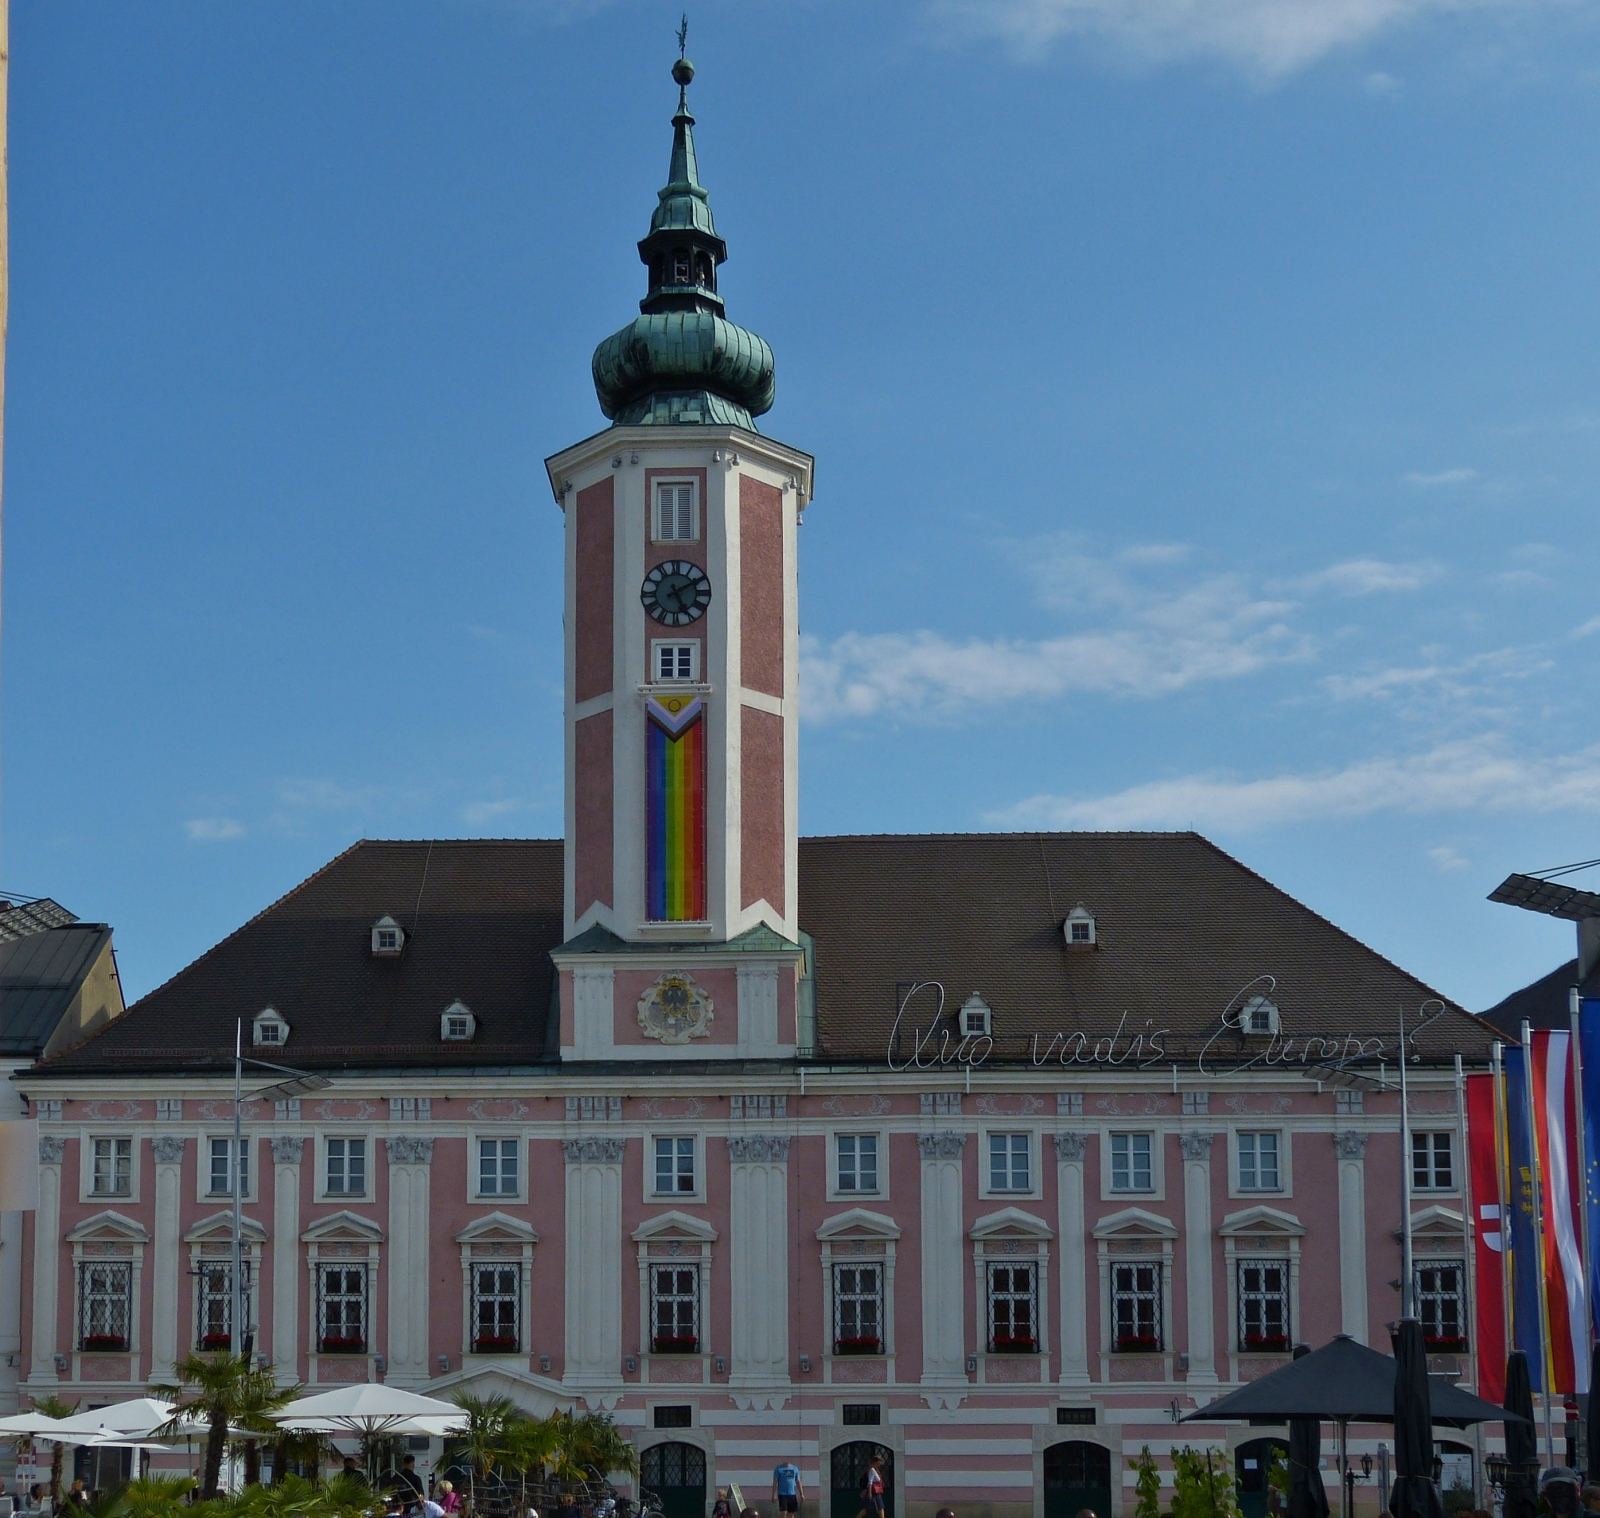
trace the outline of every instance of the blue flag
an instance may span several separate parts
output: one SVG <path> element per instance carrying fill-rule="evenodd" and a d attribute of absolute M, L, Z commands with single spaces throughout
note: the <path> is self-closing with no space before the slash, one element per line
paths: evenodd
<path fill-rule="evenodd" d="M 1600 1240 L 1600 999 L 1584 999 L 1580 1001 L 1578 1032 L 1583 1089 L 1580 1095 L 1583 1145 L 1582 1193 L 1591 1244 Z M 1595 1333 L 1600 1336 L 1600 1302 L 1595 1294 L 1600 1285 L 1600 1269 L 1592 1258 L 1587 1264 L 1589 1280 L 1589 1298 Z"/>
<path fill-rule="evenodd" d="M 1513 1321 L 1510 1346 L 1526 1353 L 1530 1378 L 1535 1388 L 1545 1385 L 1540 1292 L 1542 1288 L 1542 1270 L 1534 1225 L 1534 1175 L 1532 1137 L 1527 1106 L 1527 1085 L 1524 1064 L 1526 1052 L 1519 1047 L 1508 1047 L 1504 1054 L 1506 1110 L 1510 1176 L 1510 1251 Z"/>

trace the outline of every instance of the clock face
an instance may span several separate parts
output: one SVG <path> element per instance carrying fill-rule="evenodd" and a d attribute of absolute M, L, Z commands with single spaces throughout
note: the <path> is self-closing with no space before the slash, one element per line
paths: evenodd
<path fill-rule="evenodd" d="M 668 626 L 683 626 L 698 620 L 709 606 L 712 594 L 709 581 L 703 570 L 690 561 L 665 561 L 650 571 L 641 588 L 641 600 L 648 614 L 656 621 Z"/>

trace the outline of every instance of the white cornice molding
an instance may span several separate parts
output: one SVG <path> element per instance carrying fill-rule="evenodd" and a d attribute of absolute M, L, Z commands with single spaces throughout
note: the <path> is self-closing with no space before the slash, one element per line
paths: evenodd
<path fill-rule="evenodd" d="M 382 1242 L 386 1237 L 384 1229 L 373 1220 L 348 1210 L 341 1211 L 318 1219 L 307 1227 L 300 1236 L 302 1242 L 325 1242 L 351 1238 L 368 1242 Z"/>
<path fill-rule="evenodd" d="M 1104 1218 L 1093 1228 L 1093 1238 L 1104 1240 L 1133 1236 L 1155 1236 L 1168 1239 L 1177 1239 L 1179 1228 L 1170 1220 L 1138 1207 L 1129 1207 Z"/>
<path fill-rule="evenodd" d="M 83 1220 L 64 1235 L 65 1240 L 74 1243 L 111 1236 L 133 1242 L 149 1242 L 151 1236 L 149 1230 L 141 1223 L 109 1208 Z"/>
<path fill-rule="evenodd" d="M 975 1240 L 1007 1235 L 1021 1235 L 1042 1239 L 1055 1238 L 1055 1232 L 1039 1217 L 1018 1207 L 1010 1206 L 977 1219 L 968 1231 L 968 1237 Z"/>
<path fill-rule="evenodd" d="M 228 1212 L 219 1212 L 194 1224 L 182 1236 L 185 1243 L 201 1243 L 220 1239 L 231 1241 L 233 1232 L 232 1215 Z M 244 1241 L 254 1243 L 262 1243 L 268 1238 L 268 1231 L 260 1222 L 246 1215 L 241 1219 L 241 1234 Z"/>
<path fill-rule="evenodd" d="M 541 1235 L 528 1223 L 502 1211 L 497 1210 L 474 1220 L 454 1236 L 456 1242 L 463 1243 L 490 1241 L 496 1238 L 510 1238 L 522 1242 L 537 1243 Z"/>
<path fill-rule="evenodd" d="M 1264 1205 L 1259 1205 L 1226 1216 L 1217 1230 L 1220 1236 L 1228 1237 L 1249 1234 L 1272 1233 L 1299 1237 L 1306 1233 L 1306 1228 L 1293 1214 Z"/>
<path fill-rule="evenodd" d="M 643 448 L 657 453 L 666 449 L 698 450 L 703 447 L 708 453 L 724 445 L 753 462 L 778 472 L 792 474 L 798 482 L 802 506 L 810 503 L 814 465 L 813 456 L 764 435 L 737 427 L 695 424 L 674 426 L 615 426 L 582 440 L 545 459 L 546 472 L 556 501 L 564 506 L 562 481 L 600 461 Z"/>

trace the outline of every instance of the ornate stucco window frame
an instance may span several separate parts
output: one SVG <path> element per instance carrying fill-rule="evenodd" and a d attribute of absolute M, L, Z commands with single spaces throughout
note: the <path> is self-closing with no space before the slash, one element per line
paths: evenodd
<path fill-rule="evenodd" d="M 1173 1345 L 1173 1256 L 1179 1228 L 1170 1220 L 1140 1207 L 1129 1207 L 1103 1218 L 1092 1231 L 1097 1243 L 1100 1293 L 1099 1380 L 1113 1382 L 1112 1366 L 1147 1366 L 1150 1374 L 1139 1376 L 1120 1374 L 1115 1378 L 1120 1384 L 1172 1381 L 1176 1352 Z M 1112 1350 L 1111 1272 L 1112 1264 L 1147 1263 L 1153 1258 L 1159 1263 L 1162 1300 L 1163 1345 L 1159 1352 L 1119 1352 Z"/>
<path fill-rule="evenodd" d="M 530 1357 L 535 1351 L 532 1341 L 532 1271 L 539 1234 L 529 1224 L 500 1210 L 475 1219 L 454 1236 L 460 1250 L 462 1277 L 462 1363 L 479 1367 L 499 1361 L 526 1369 Z M 519 1345 L 514 1351 L 482 1351 L 474 1349 L 473 1290 L 473 1267 L 513 1262 L 520 1266 Z"/>
<path fill-rule="evenodd" d="M 661 1385 L 710 1384 L 714 1354 L 713 1318 L 710 1312 L 713 1246 L 720 1235 L 707 1221 L 674 1209 L 647 1218 L 631 1235 L 636 1244 L 639 1286 L 639 1376 L 642 1383 Z M 657 1355 L 652 1351 L 653 1327 L 650 1272 L 653 1266 L 693 1266 L 697 1270 L 699 1347 L 695 1353 Z M 696 1376 L 686 1381 L 653 1381 L 653 1370 L 669 1364 L 696 1366 Z"/>
<path fill-rule="evenodd" d="M 98 1126 L 82 1128 L 79 1134 L 79 1201 L 81 1205 L 102 1207 L 137 1206 L 141 1200 L 141 1161 L 144 1148 L 143 1134 L 129 1127 L 115 1128 Z M 97 1192 L 93 1190 L 94 1176 L 94 1144 L 96 1139 L 125 1139 L 130 1141 L 130 1189 L 126 1192 Z"/>
<path fill-rule="evenodd" d="M 1224 1242 L 1225 1285 L 1228 1305 L 1227 1328 L 1227 1364 L 1229 1381 L 1239 1380 L 1241 1363 L 1259 1363 L 1262 1373 L 1283 1363 L 1283 1352 L 1265 1351 L 1255 1354 L 1240 1349 L 1238 1268 L 1241 1260 L 1284 1258 L 1289 1272 L 1289 1339 L 1291 1347 L 1301 1324 L 1300 1283 L 1300 1249 L 1306 1229 L 1296 1215 L 1267 1205 L 1258 1205 L 1226 1216 L 1217 1230 Z"/>
<path fill-rule="evenodd" d="M 188 1304 L 188 1340 L 197 1352 L 203 1351 L 199 1334 L 200 1270 L 203 1264 L 221 1263 L 232 1267 L 232 1211 L 224 1211 L 200 1220 L 184 1233 L 183 1240 L 189 1247 L 189 1279 L 193 1283 Z M 256 1344 L 260 1344 L 260 1293 L 263 1285 L 262 1266 L 267 1230 L 256 1219 L 246 1216 L 242 1220 L 242 1255 L 249 1287 L 246 1293 L 246 1332 L 256 1334 Z"/>
<path fill-rule="evenodd" d="M 84 1382 L 85 1361 L 122 1361 L 127 1369 L 122 1377 L 96 1376 L 92 1380 L 108 1384 L 133 1384 L 141 1381 L 140 1364 L 143 1353 L 142 1288 L 145 1254 L 152 1236 L 141 1222 L 108 1208 L 83 1220 L 63 1236 L 72 1247 L 71 1374 L 74 1382 Z M 128 1309 L 128 1348 L 124 1350 L 82 1350 L 81 1313 L 84 1268 L 90 1263 L 127 1263 L 130 1267 L 130 1291 Z"/>
<path fill-rule="evenodd" d="M 371 1218 L 346 1210 L 314 1220 L 301 1234 L 309 1283 L 308 1381 L 314 1385 L 322 1380 L 320 1361 L 325 1358 L 336 1364 L 364 1364 L 364 1374 L 357 1379 L 376 1380 L 378 1317 L 382 1249 L 387 1237 L 384 1229 Z M 342 1262 L 357 1263 L 366 1266 L 366 1347 L 364 1355 L 326 1355 L 318 1348 L 317 1325 L 320 1283 L 319 1267 Z"/>
<path fill-rule="evenodd" d="M 886 1391 L 896 1380 L 895 1298 L 896 1246 L 902 1232 L 890 1216 L 857 1207 L 828 1219 L 814 1232 L 820 1244 L 819 1258 L 822 1276 L 825 1341 L 822 1362 L 824 1384 L 867 1386 L 883 1385 Z M 833 1334 L 835 1318 L 835 1265 L 878 1262 L 883 1272 L 882 1347 L 877 1355 L 836 1355 Z M 845 1381 L 835 1372 L 838 1365 L 862 1366 L 883 1367 L 882 1381 Z"/>
<path fill-rule="evenodd" d="M 1227 1123 L 1228 1200 L 1248 1202 L 1255 1199 L 1292 1200 L 1294 1185 L 1294 1131 L 1281 1119 L 1247 1117 Z M 1240 1183 L 1239 1136 L 1241 1132 L 1257 1134 L 1272 1133 L 1278 1138 L 1278 1170 L 1279 1184 L 1276 1189 L 1243 1188 Z"/>
<path fill-rule="evenodd" d="M 469 1128 L 467 1132 L 466 1155 L 465 1200 L 470 1207 L 495 1209 L 527 1206 L 529 1201 L 530 1145 L 525 1128 L 485 1124 Z M 500 1192 L 485 1195 L 479 1191 L 480 1177 L 480 1141 L 503 1143 L 508 1140 L 516 1141 L 517 1173 L 517 1190 L 515 1194 Z"/>
<path fill-rule="evenodd" d="M 1056 1231 L 1035 1214 L 1013 1205 L 978 1218 L 967 1231 L 972 1250 L 976 1298 L 976 1352 L 978 1384 L 1046 1385 L 1052 1380 L 1049 1300 L 1051 1293 L 1049 1264 L 1051 1243 Z M 1037 1349 L 1033 1351 L 997 1351 L 990 1349 L 990 1265 L 1033 1264 Z M 1021 1378 L 1000 1370 L 1002 1364 L 1014 1370 L 1037 1365 L 1037 1375 Z"/>

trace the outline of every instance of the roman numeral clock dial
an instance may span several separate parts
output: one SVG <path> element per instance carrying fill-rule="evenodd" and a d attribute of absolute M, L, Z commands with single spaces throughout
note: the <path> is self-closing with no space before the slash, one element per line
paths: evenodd
<path fill-rule="evenodd" d="M 664 562 L 651 570 L 645 578 L 640 593 L 643 606 L 651 618 L 666 626 L 681 627 L 698 620 L 710 604 L 712 593 L 708 578 L 702 569 L 689 561 L 674 560 Z"/>

